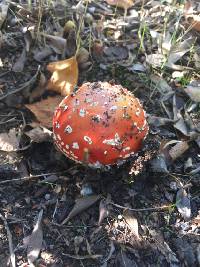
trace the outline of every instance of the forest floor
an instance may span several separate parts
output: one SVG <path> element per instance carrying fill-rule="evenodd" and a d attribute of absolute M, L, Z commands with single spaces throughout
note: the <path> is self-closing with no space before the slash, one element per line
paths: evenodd
<path fill-rule="evenodd" d="M 191 267 L 200 266 L 200 73 L 200 4 L 196 1 L 153 1 L 139 0 L 75 1 L 49 0 L 22 1 L 1 1 L 0 6 L 0 201 L 0 267 L 12 266 L 65 267 L 106 267 L 185 266 Z M 138 97 L 147 113 L 149 133 L 138 156 L 130 158 L 121 166 L 114 166 L 108 170 L 92 169 L 74 162 L 64 156 L 55 147 L 52 136 L 52 118 L 55 107 L 63 97 L 57 88 L 47 89 L 51 74 L 48 70 L 48 63 L 72 58 L 79 51 L 77 59 L 79 69 L 77 86 L 84 82 L 107 81 L 124 86 Z M 71 65 L 71 70 L 66 78 L 72 86 L 76 74 L 75 67 Z"/>

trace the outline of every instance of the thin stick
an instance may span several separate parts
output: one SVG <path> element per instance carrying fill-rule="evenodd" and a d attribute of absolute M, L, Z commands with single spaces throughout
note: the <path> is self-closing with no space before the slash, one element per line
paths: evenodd
<path fill-rule="evenodd" d="M 3 222 L 7 233 L 7 237 L 8 239 L 9 245 L 10 259 L 12 267 L 16 267 L 15 256 L 13 249 L 12 237 L 7 221 L 3 215 L 1 214 L 0 213 L 0 218 L 1 218 Z"/>
<path fill-rule="evenodd" d="M 102 255 L 97 255 L 99 254 L 95 255 L 97 254 L 93 255 L 83 255 L 85 256 L 78 255 L 74 255 L 63 253 L 62 254 L 62 255 L 67 256 L 67 257 L 79 260 L 90 259 L 96 259 L 100 257 L 102 257 Z"/>
<path fill-rule="evenodd" d="M 46 173 L 37 175 L 29 176 L 22 177 L 13 179 L 5 180 L 0 182 L 0 186 L 2 184 L 5 184 L 11 182 L 21 181 L 25 181 L 33 179 L 42 177 L 43 176 L 47 176 L 61 174 L 65 173 L 67 171 L 62 171 L 64 172 L 60 172 Z"/>
<path fill-rule="evenodd" d="M 114 206 L 119 208 L 128 210 L 133 211 L 139 212 L 142 211 L 153 211 L 164 210 L 168 209 L 172 207 L 172 205 L 166 205 L 158 207 L 146 208 L 142 208 L 136 209 L 123 206 L 116 204 L 112 202 L 107 203 L 110 204 Z"/>

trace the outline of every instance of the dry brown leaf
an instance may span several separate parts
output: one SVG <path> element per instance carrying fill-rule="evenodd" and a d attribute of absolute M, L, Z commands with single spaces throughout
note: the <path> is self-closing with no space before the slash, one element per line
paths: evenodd
<path fill-rule="evenodd" d="M 45 141 L 49 141 L 51 140 L 51 136 L 52 132 L 44 127 L 40 127 L 42 126 L 34 128 L 33 129 L 27 132 L 24 133 L 28 136 L 29 136 L 29 137 L 33 142 L 40 143 Z"/>
<path fill-rule="evenodd" d="M 49 97 L 46 99 L 39 102 L 37 102 L 33 104 L 27 104 L 26 107 L 33 112 L 37 119 L 41 124 L 41 125 L 45 127 L 50 128 L 52 127 L 52 119 L 54 112 L 55 109 L 59 104 L 63 98 L 60 96 L 55 96 L 53 97 Z"/>
<path fill-rule="evenodd" d="M 192 18 L 191 23 L 191 27 L 197 31 L 200 31 L 200 16 L 198 15 L 193 15 Z"/>
<path fill-rule="evenodd" d="M 38 80 L 39 80 L 37 85 L 31 92 L 29 96 L 29 101 L 32 102 L 37 98 L 42 96 L 46 89 L 46 78 L 45 76 L 41 71 L 38 76 Z"/>
<path fill-rule="evenodd" d="M 20 135 L 19 137 L 15 128 L 11 129 L 10 130 L 8 133 L 1 133 L 0 136 L 0 150 L 4 151 L 9 152 L 15 151 L 19 149 L 19 147 Z"/>
<path fill-rule="evenodd" d="M 78 79 L 78 66 L 77 61 L 75 56 L 68 59 L 60 61 L 54 62 L 48 64 L 47 68 L 51 73 L 52 71 L 52 76 L 48 82 L 47 87 L 50 91 L 51 90 L 55 91 L 59 93 L 63 96 L 66 96 L 70 94 L 73 90 L 77 83 Z"/>
<path fill-rule="evenodd" d="M 22 72 L 24 70 L 24 66 L 26 61 L 26 52 L 25 48 L 24 48 L 21 53 L 21 54 L 14 64 L 12 68 L 12 71 L 17 72 Z"/>
<path fill-rule="evenodd" d="M 200 17 L 199 15 L 195 15 L 194 12 L 194 8 L 193 4 L 195 4 L 191 1 L 186 1 L 184 8 L 184 15 L 186 20 L 189 25 L 189 27 L 195 29 L 196 31 L 200 31 Z"/>
<path fill-rule="evenodd" d="M 91 206 L 99 200 L 101 196 L 99 195 L 90 195 L 92 196 L 88 196 L 81 198 L 77 199 L 73 208 L 67 217 L 62 223 L 62 225 L 66 223 L 74 217 L 85 210 Z"/>
<path fill-rule="evenodd" d="M 42 221 L 43 211 L 42 209 L 39 213 L 37 221 L 32 232 L 30 236 L 25 237 L 23 241 L 25 246 L 27 246 L 27 256 L 29 264 L 31 264 L 38 258 L 42 245 L 43 240 Z M 34 266 L 36 265 L 32 265 L 30 266 Z"/>
<path fill-rule="evenodd" d="M 129 210 L 125 210 L 123 214 L 127 224 L 132 233 L 136 238 L 140 239 L 138 227 L 138 221 L 136 217 L 134 216 L 133 212 Z"/>
<path fill-rule="evenodd" d="M 184 154 L 189 148 L 188 142 L 184 141 L 181 141 L 179 142 L 169 150 L 169 154 L 174 162 L 174 160 L 175 160 Z"/>
<path fill-rule="evenodd" d="M 188 195 L 186 190 L 184 188 L 180 188 L 177 193 L 176 198 L 176 206 L 179 212 L 182 216 L 184 219 L 184 220 L 188 221 L 190 219 L 191 215 L 191 204 L 190 199 Z"/>
<path fill-rule="evenodd" d="M 106 1 L 109 5 L 116 6 L 122 8 L 126 10 L 133 6 L 133 1 L 131 0 L 106 0 Z"/>

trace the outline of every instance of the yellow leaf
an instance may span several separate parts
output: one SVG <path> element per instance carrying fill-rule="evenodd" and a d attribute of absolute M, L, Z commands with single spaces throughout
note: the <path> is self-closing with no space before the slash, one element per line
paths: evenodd
<path fill-rule="evenodd" d="M 60 96 L 59 95 L 52 97 L 48 97 L 47 99 L 31 104 L 27 104 L 26 107 L 34 114 L 37 119 L 41 124 L 41 125 L 45 127 L 50 128 L 52 127 L 52 120 L 55 109 L 60 103 L 63 98 L 63 97 Z"/>
<path fill-rule="evenodd" d="M 122 8 L 126 10 L 133 6 L 133 0 L 106 0 L 106 2 L 110 5 L 116 6 Z"/>
<path fill-rule="evenodd" d="M 50 91 L 51 90 L 55 91 L 59 93 L 63 96 L 67 96 L 68 95 L 73 91 L 75 86 L 76 86 L 78 79 L 78 66 L 77 61 L 75 56 L 68 59 L 60 61 L 54 62 L 48 64 L 47 68 L 51 73 L 52 71 L 52 75 L 49 81 L 48 82 L 47 87 Z"/>

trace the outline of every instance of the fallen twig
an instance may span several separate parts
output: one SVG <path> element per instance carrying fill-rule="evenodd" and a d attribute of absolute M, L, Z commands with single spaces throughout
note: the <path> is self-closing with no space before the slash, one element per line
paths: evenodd
<path fill-rule="evenodd" d="M 164 205 L 159 207 L 145 208 L 140 208 L 136 209 L 123 206 L 122 206 L 118 204 L 112 203 L 114 202 L 110 202 L 108 203 L 114 206 L 119 208 L 128 210 L 133 211 L 139 212 L 144 211 L 157 211 L 166 210 L 172 207 L 172 203 L 171 205 Z"/>
<path fill-rule="evenodd" d="M 101 257 L 103 256 L 101 255 L 96 254 L 94 255 L 87 255 L 81 256 L 83 255 L 74 255 L 62 253 L 62 255 L 67 256 L 67 257 L 79 260 L 88 259 L 95 259 Z"/>
<path fill-rule="evenodd" d="M 2 100 L 9 96 L 10 95 L 17 93 L 21 91 L 31 85 L 35 82 L 37 77 L 40 70 L 40 66 L 39 66 L 34 76 L 32 76 L 32 77 L 29 81 L 25 82 L 22 86 L 12 91 L 7 92 L 6 94 L 0 97 L 0 100 Z"/>
<path fill-rule="evenodd" d="M 0 213 L 0 218 L 1 218 L 4 224 L 7 234 L 9 246 L 10 258 L 11 263 L 12 267 L 15 267 L 16 265 L 15 259 L 15 255 L 13 249 L 12 237 L 7 221 L 5 217 L 1 214 Z"/>
<path fill-rule="evenodd" d="M 9 182 L 24 181 L 31 180 L 37 178 L 39 178 L 43 176 L 58 175 L 66 173 L 68 171 L 64 171 L 62 172 L 57 172 L 47 173 L 36 175 L 22 177 L 18 178 L 12 179 L 1 181 L 0 180 L 0 185 L 3 184 L 9 183 Z"/>

